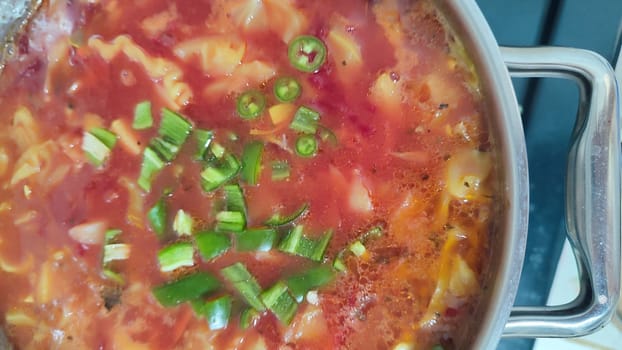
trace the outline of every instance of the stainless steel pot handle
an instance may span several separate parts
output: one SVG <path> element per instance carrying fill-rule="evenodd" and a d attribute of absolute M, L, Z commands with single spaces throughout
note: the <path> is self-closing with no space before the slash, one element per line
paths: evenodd
<path fill-rule="evenodd" d="M 536 307 L 514 307 L 504 330 L 504 337 L 573 337 L 588 334 L 602 327 L 610 320 L 618 301 L 620 289 L 620 157 L 619 112 L 618 90 L 613 70 L 606 60 L 591 51 L 567 48 L 540 47 L 536 48 L 502 48 L 501 52 L 511 75 L 517 77 L 557 77 L 574 79 L 580 87 L 579 109 L 569 154 L 566 190 L 566 222 L 568 237 L 574 252 L 579 272 L 580 291 L 575 300 L 564 305 Z"/>

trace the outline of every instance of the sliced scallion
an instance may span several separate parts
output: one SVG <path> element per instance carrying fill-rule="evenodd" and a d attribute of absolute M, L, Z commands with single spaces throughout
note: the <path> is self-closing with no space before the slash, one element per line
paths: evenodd
<path fill-rule="evenodd" d="M 240 175 L 241 179 L 250 185 L 256 185 L 258 181 L 261 169 L 261 161 L 264 148 L 264 144 L 259 141 L 254 141 L 245 145 L 242 156 L 242 160 L 241 169 Z"/>
<path fill-rule="evenodd" d="M 271 165 L 272 171 L 272 175 L 271 177 L 273 181 L 280 181 L 288 179 L 290 175 L 290 167 L 288 162 L 283 160 L 278 160 L 280 161 L 273 161 Z"/>
<path fill-rule="evenodd" d="M 236 104 L 236 109 L 239 116 L 243 119 L 249 120 L 254 119 L 261 115 L 265 109 L 266 103 L 266 99 L 264 95 L 259 91 L 255 90 L 248 90 L 240 95 L 237 99 Z"/>
<path fill-rule="evenodd" d="M 334 278 L 334 273 L 331 267 L 326 265 L 320 265 L 296 275 L 290 277 L 285 281 L 292 295 L 293 295 L 297 302 L 302 302 L 307 292 L 325 285 L 331 282 Z"/>
<path fill-rule="evenodd" d="M 300 243 L 303 238 L 303 231 L 304 227 L 301 225 L 297 225 L 289 232 L 279 245 L 279 250 L 288 253 L 292 254 L 296 254 L 297 248 L 300 244 Z"/>
<path fill-rule="evenodd" d="M 191 215 L 189 215 L 185 210 L 180 209 L 176 214 L 173 224 L 173 228 L 178 235 L 192 235 L 193 232 L 194 220 Z"/>
<path fill-rule="evenodd" d="M 167 207 L 166 203 L 162 197 L 155 204 L 148 212 L 147 215 L 151 227 L 158 237 L 162 238 L 165 232 L 167 224 Z"/>
<path fill-rule="evenodd" d="M 320 113 L 308 107 L 304 106 L 300 106 L 296 112 L 292 121 L 290 124 L 290 129 L 306 134 L 315 134 L 317 130 L 320 117 Z"/>
<path fill-rule="evenodd" d="M 232 301 L 232 296 L 225 295 L 208 301 L 198 300 L 192 301 L 192 306 L 195 312 L 199 315 L 206 318 L 210 329 L 215 330 L 223 329 L 227 327 L 231 315 Z"/>
<path fill-rule="evenodd" d="M 85 132 L 83 136 L 82 148 L 90 162 L 99 168 L 109 157 L 111 152 L 117 141 L 115 134 L 103 128 L 92 128 L 89 132 Z"/>
<path fill-rule="evenodd" d="M 140 174 L 137 182 L 140 187 L 145 191 L 149 192 L 154 178 L 164 167 L 165 163 L 159 156 L 151 147 L 147 147 L 144 151 Z"/>
<path fill-rule="evenodd" d="M 241 252 L 250 251 L 269 251 L 274 245 L 277 238 L 277 234 L 276 230 L 267 228 L 260 228 L 256 229 L 250 229 L 236 234 L 236 249 Z"/>
<path fill-rule="evenodd" d="M 122 232 L 122 230 L 118 229 L 109 229 L 105 232 L 104 239 L 105 244 L 113 243 L 113 242 Z"/>
<path fill-rule="evenodd" d="M 303 203 L 300 207 L 290 214 L 284 216 L 279 213 L 273 214 L 269 219 L 264 222 L 268 226 L 274 227 L 289 224 L 302 217 L 306 214 L 309 208 L 309 203 Z"/>
<path fill-rule="evenodd" d="M 250 307 L 243 309 L 240 315 L 240 328 L 244 330 L 251 326 L 255 320 L 256 320 L 259 315 L 259 313 L 254 308 Z"/>
<path fill-rule="evenodd" d="M 279 245 L 279 250 L 287 253 L 301 256 L 315 261 L 319 261 L 323 260 L 324 254 L 332 235 L 332 231 L 326 232 L 323 236 L 316 240 L 311 239 L 305 236 L 303 232 L 303 225 L 296 225 L 286 236 Z"/>
<path fill-rule="evenodd" d="M 226 205 L 226 209 L 229 211 L 235 211 L 240 212 L 245 214 L 247 209 L 243 192 L 241 188 L 238 184 L 231 184 L 223 186 L 223 190 L 225 195 Z"/>
<path fill-rule="evenodd" d="M 162 118 L 158 132 L 164 139 L 179 147 L 184 144 L 192 129 L 192 124 L 179 114 L 167 108 L 163 108 L 161 114 Z"/>
<path fill-rule="evenodd" d="M 151 101 L 144 101 L 139 103 L 135 107 L 134 112 L 134 116 L 132 126 L 133 128 L 138 130 L 147 129 L 153 126 L 153 119 L 151 109 Z"/>
<path fill-rule="evenodd" d="M 282 323 L 286 325 L 290 324 L 297 311 L 298 306 L 295 299 L 289 294 L 287 285 L 281 281 L 280 281 L 261 294 L 261 299 L 263 303 Z"/>
<path fill-rule="evenodd" d="M 273 91 L 277 99 L 282 102 L 292 102 L 300 96 L 302 92 L 302 88 L 299 82 L 295 79 L 291 77 L 279 77 L 275 82 Z"/>
<path fill-rule="evenodd" d="M 195 238 L 198 250 L 200 254 L 204 260 L 208 261 L 217 257 L 225 253 L 231 246 L 231 240 L 227 234 L 209 231 L 203 231 L 205 232 L 198 233 Z"/>
<path fill-rule="evenodd" d="M 176 242 L 162 249 L 157 253 L 161 272 L 168 272 L 173 271 L 181 267 L 188 267 L 194 265 L 194 248 L 190 242 Z"/>
<path fill-rule="evenodd" d="M 332 237 L 332 230 L 329 230 L 323 234 L 320 238 L 315 241 L 315 243 L 312 254 L 309 258 L 315 261 L 321 261 L 324 259 L 324 255 L 330 241 Z"/>
<path fill-rule="evenodd" d="M 112 261 L 119 260 L 125 260 L 129 258 L 131 249 L 129 244 L 119 243 L 114 243 L 112 244 L 108 244 L 104 245 L 103 250 L 103 265 L 107 264 Z"/>
<path fill-rule="evenodd" d="M 246 219 L 244 213 L 236 211 L 220 211 L 216 216 L 216 224 L 215 229 L 220 232 L 240 232 L 244 230 L 246 226 Z"/>
<path fill-rule="evenodd" d="M 125 284 L 125 280 L 121 274 L 110 269 L 106 268 L 105 267 L 102 271 L 103 278 L 104 277 L 105 278 L 121 285 Z"/>
<path fill-rule="evenodd" d="M 199 159 L 204 160 L 207 152 L 211 145 L 214 138 L 214 133 L 210 130 L 200 129 L 196 129 L 193 134 L 196 140 L 197 144 L 196 158 Z"/>
<path fill-rule="evenodd" d="M 220 283 L 216 277 L 209 273 L 204 271 L 200 271 L 181 278 L 178 280 L 155 287 L 152 292 L 156 299 L 165 307 L 171 307 L 180 304 L 180 303 L 197 299 L 207 293 L 215 290 L 220 287 Z"/>
<path fill-rule="evenodd" d="M 162 160 L 169 162 L 175 159 L 180 150 L 180 146 L 177 145 L 169 141 L 162 137 L 156 137 L 151 140 L 149 145 L 151 149 L 152 149 L 159 155 Z"/>
<path fill-rule="evenodd" d="M 265 310 L 265 307 L 260 298 L 261 288 L 256 280 L 242 263 L 239 262 L 221 269 L 221 273 L 224 278 L 225 279 L 232 284 L 248 305 L 259 311 Z"/>
<path fill-rule="evenodd" d="M 348 248 L 355 256 L 359 257 L 363 256 L 366 252 L 366 249 L 364 245 L 358 240 L 356 240 L 348 246 Z"/>
<path fill-rule="evenodd" d="M 220 165 L 216 166 L 208 166 L 201 172 L 202 188 L 207 192 L 212 192 L 237 175 L 240 169 L 240 164 L 236 157 L 230 154 L 225 154 Z"/>

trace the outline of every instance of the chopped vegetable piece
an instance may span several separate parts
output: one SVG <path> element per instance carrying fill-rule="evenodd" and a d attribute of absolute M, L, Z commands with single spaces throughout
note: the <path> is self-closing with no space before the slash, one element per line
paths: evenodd
<path fill-rule="evenodd" d="M 438 345 L 434 345 L 431 350 L 444 350 L 444 347 L 441 345 L 436 344 Z"/>
<path fill-rule="evenodd" d="M 242 329 L 246 329 L 252 325 L 259 315 L 259 313 L 253 308 L 246 308 L 241 312 L 240 317 L 240 328 Z"/>
<path fill-rule="evenodd" d="M 90 162 L 97 167 L 102 165 L 108 158 L 112 149 L 116 145 L 117 138 L 115 134 L 103 128 L 92 128 L 89 132 L 85 132 L 83 137 L 82 148 Z"/>
<path fill-rule="evenodd" d="M 295 211 L 289 215 L 285 216 L 280 216 L 282 214 L 276 213 L 269 218 L 265 223 L 268 226 L 272 226 L 272 227 L 285 225 L 291 223 L 299 218 L 304 216 L 307 212 L 309 208 L 309 203 L 304 203 Z"/>
<path fill-rule="evenodd" d="M 231 241 L 228 235 L 221 233 L 209 231 L 205 231 L 197 234 L 195 239 L 197 246 L 199 252 L 203 259 L 207 261 L 215 258 L 225 253 L 231 246 Z"/>
<path fill-rule="evenodd" d="M 298 81 L 291 77 L 281 77 L 276 80 L 274 87 L 274 93 L 277 99 L 282 102 L 292 102 L 296 100 L 300 96 L 302 92 L 302 87 Z"/>
<path fill-rule="evenodd" d="M 284 324 L 287 325 L 291 322 L 296 313 L 298 306 L 295 299 L 290 295 L 286 284 L 280 281 L 261 294 L 261 299 L 266 307 Z"/>
<path fill-rule="evenodd" d="M 177 213 L 174 219 L 173 225 L 173 229 L 177 232 L 178 235 L 192 235 L 193 231 L 194 220 L 188 213 L 181 209 Z"/>
<path fill-rule="evenodd" d="M 106 268 L 102 270 L 102 274 L 105 279 L 111 280 L 121 285 L 125 284 L 125 279 L 118 273 L 109 269 Z"/>
<path fill-rule="evenodd" d="M 115 239 L 116 237 L 122 233 L 122 230 L 118 229 L 110 229 L 106 231 L 104 237 L 104 243 L 107 244 L 112 243 Z"/>
<path fill-rule="evenodd" d="M 319 133 L 320 139 L 324 142 L 328 143 L 333 146 L 337 146 L 339 142 L 336 135 L 333 131 L 326 127 L 322 125 L 319 125 Z"/>
<path fill-rule="evenodd" d="M 151 101 L 144 101 L 137 104 L 134 111 L 134 117 L 132 127 L 138 130 L 147 129 L 153 126 L 153 119 L 151 109 Z"/>
<path fill-rule="evenodd" d="M 309 258 L 315 261 L 322 261 L 324 257 L 324 254 L 326 250 L 331 238 L 332 238 L 332 230 L 328 230 L 330 231 L 325 232 L 323 236 L 316 241 L 315 244 L 312 254 Z"/>
<path fill-rule="evenodd" d="M 236 234 L 236 249 L 241 252 L 248 251 L 269 251 L 274 245 L 277 238 L 277 234 L 276 230 L 267 228 L 268 229 L 250 229 Z"/>
<path fill-rule="evenodd" d="M 238 184 L 231 184 L 229 185 L 225 185 L 223 188 L 225 195 L 226 202 L 226 206 L 227 210 L 240 212 L 245 214 L 247 209 L 246 210 L 246 205 L 243 192 L 241 188 Z"/>
<path fill-rule="evenodd" d="M 165 163 L 151 147 L 147 147 L 144 151 L 140 174 L 137 182 L 140 187 L 145 191 L 150 192 L 152 182 L 154 178 L 164 167 Z"/>
<path fill-rule="evenodd" d="M 260 298 L 261 288 L 255 279 L 241 262 L 239 262 L 221 269 L 221 273 L 224 278 L 233 285 L 233 286 L 243 298 L 248 305 L 259 311 L 266 310 Z"/>
<path fill-rule="evenodd" d="M 192 129 L 192 124 L 183 117 L 167 108 L 163 108 L 161 113 L 162 117 L 159 130 L 158 131 L 159 135 L 166 140 L 179 147 L 184 144 Z"/>
<path fill-rule="evenodd" d="M 168 141 L 162 137 L 156 137 L 151 140 L 149 145 L 163 160 L 169 162 L 175 159 L 175 158 L 179 152 L 180 148 L 179 146 L 173 143 Z"/>
<path fill-rule="evenodd" d="M 250 185 L 256 185 L 258 181 L 261 169 L 261 161 L 264 148 L 264 144 L 259 141 L 254 141 L 245 145 L 243 152 L 241 166 L 241 171 L 240 175 L 241 179 Z"/>
<path fill-rule="evenodd" d="M 334 273 L 331 267 L 327 265 L 320 265 L 306 271 L 288 278 L 286 281 L 289 290 L 298 303 L 302 302 L 307 292 L 330 283 L 334 277 Z"/>
<path fill-rule="evenodd" d="M 312 157 L 316 155 L 318 148 L 317 141 L 313 135 L 302 135 L 297 138 L 295 148 L 296 152 L 299 156 L 306 157 Z"/>
<path fill-rule="evenodd" d="M 238 174 L 240 168 L 240 164 L 236 157 L 227 153 L 223 158 L 223 164 L 216 166 L 209 166 L 201 172 L 202 183 L 202 187 L 207 193 L 215 190 Z"/>
<path fill-rule="evenodd" d="M 194 266 L 194 248 L 190 242 L 176 242 L 162 249 L 158 253 L 158 260 L 161 272 L 169 272 L 181 267 Z"/>
<path fill-rule="evenodd" d="M 355 256 L 360 257 L 366 253 L 366 249 L 364 245 L 358 240 L 354 242 L 347 248 L 355 255 Z"/>
<path fill-rule="evenodd" d="M 207 318 L 208 324 L 211 330 L 216 330 L 226 328 L 230 319 L 232 303 L 232 298 L 229 296 L 224 296 L 207 302 L 204 307 L 205 317 Z"/>
<path fill-rule="evenodd" d="M 226 328 L 228 324 L 231 315 L 232 301 L 231 296 L 225 295 L 208 301 L 198 300 L 191 301 L 191 304 L 195 312 L 200 316 L 205 317 L 211 330 L 216 330 Z"/>
<path fill-rule="evenodd" d="M 272 177 L 271 177 L 273 181 L 279 181 L 288 179 L 290 175 L 290 167 L 288 162 L 284 160 L 280 160 L 282 161 L 273 161 L 272 164 Z"/>
<path fill-rule="evenodd" d="M 214 134 L 211 130 L 197 129 L 194 132 L 194 136 L 196 140 L 197 144 L 197 148 L 196 157 L 198 159 L 204 160 L 206 158 L 206 154 L 211 145 L 214 138 Z M 223 150 L 224 152 L 224 147 Z"/>
<path fill-rule="evenodd" d="M 220 144 L 216 142 L 214 142 L 210 145 L 209 149 L 211 154 L 217 159 L 221 159 L 225 155 L 226 149 Z"/>
<path fill-rule="evenodd" d="M 117 243 L 115 244 L 108 244 L 104 245 L 103 254 L 103 263 L 104 265 L 112 261 L 119 260 L 125 260 L 129 258 L 130 252 L 130 245 L 121 243 Z"/>
<path fill-rule="evenodd" d="M 265 108 L 266 104 L 266 100 L 264 95 L 260 92 L 256 90 L 248 90 L 240 95 L 237 100 L 236 109 L 240 117 L 247 120 L 254 119 L 261 115 Z"/>
<path fill-rule="evenodd" d="M 347 270 L 347 266 L 346 266 L 344 261 L 343 260 L 343 254 L 340 252 L 333 262 L 333 268 L 337 271 L 341 272 L 345 272 Z"/>
<path fill-rule="evenodd" d="M 327 53 L 327 49 L 324 43 L 317 37 L 309 35 L 302 35 L 293 39 L 289 45 L 288 50 L 288 57 L 293 67 L 303 72 L 312 73 L 316 72 L 325 62 Z"/>
<path fill-rule="evenodd" d="M 299 245 L 301 240 L 303 237 L 303 231 L 304 227 L 301 225 L 297 225 L 291 230 L 281 242 L 279 246 L 279 250 L 292 254 L 296 253 L 297 246 Z"/>
<path fill-rule="evenodd" d="M 181 278 L 173 282 L 170 282 L 160 286 L 155 287 L 152 292 L 157 300 L 165 307 L 171 307 L 186 301 L 197 299 L 207 293 L 215 290 L 220 287 L 220 283 L 216 277 L 207 272 L 201 271 Z"/>
<path fill-rule="evenodd" d="M 235 232 L 239 232 L 243 231 L 246 226 L 246 219 L 244 213 L 236 211 L 220 211 L 216 216 L 216 224 L 215 229 L 220 232 L 227 231 Z"/>
<path fill-rule="evenodd" d="M 369 239 L 376 239 L 381 237 L 384 233 L 384 227 L 380 225 L 376 225 L 367 230 L 361 237 L 361 239 L 360 239 L 362 243 L 366 243 Z"/>
<path fill-rule="evenodd" d="M 290 129 L 303 133 L 308 134 L 315 134 L 317 130 L 320 117 L 319 112 L 305 106 L 300 106 L 296 112 L 292 121 L 290 124 Z"/>
<path fill-rule="evenodd" d="M 147 215 L 152 229 L 156 233 L 159 238 L 162 238 L 165 232 L 167 224 L 167 207 L 166 203 L 163 198 L 162 198 L 157 201 L 153 207 L 149 210 Z"/>

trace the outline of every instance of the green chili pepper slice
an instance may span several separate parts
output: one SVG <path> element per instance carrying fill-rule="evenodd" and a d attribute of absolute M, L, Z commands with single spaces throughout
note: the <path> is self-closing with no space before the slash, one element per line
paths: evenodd
<path fill-rule="evenodd" d="M 273 88 L 276 98 L 281 102 L 285 103 L 294 101 L 301 95 L 302 89 L 301 85 L 298 81 L 291 77 L 281 77 L 276 80 Z"/>
<path fill-rule="evenodd" d="M 312 73 L 316 72 L 324 63 L 326 59 L 327 51 L 325 44 L 317 37 L 309 35 L 302 35 L 293 39 L 288 48 L 288 57 L 293 67 L 303 72 Z"/>
<path fill-rule="evenodd" d="M 297 138 L 295 148 L 296 152 L 299 156 L 306 157 L 312 157 L 316 155 L 318 148 L 317 142 L 314 135 L 302 135 Z"/>
<path fill-rule="evenodd" d="M 256 90 L 248 90 L 240 95 L 237 100 L 236 109 L 241 118 L 246 119 L 254 119 L 261 115 L 265 108 L 266 104 L 266 100 L 264 95 L 260 92 Z"/>

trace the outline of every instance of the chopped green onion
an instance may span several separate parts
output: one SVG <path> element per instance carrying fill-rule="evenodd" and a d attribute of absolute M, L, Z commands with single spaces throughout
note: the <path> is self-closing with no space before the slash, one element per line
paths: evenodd
<path fill-rule="evenodd" d="M 226 154 L 223 158 L 223 164 L 219 166 L 209 166 L 201 172 L 202 186 L 205 192 L 212 192 L 237 175 L 240 169 L 240 164 L 236 157 L 230 154 Z"/>
<path fill-rule="evenodd" d="M 279 181 L 284 180 L 289 178 L 290 174 L 290 167 L 287 161 L 281 160 L 283 161 L 273 161 L 272 164 L 272 177 L 271 177 L 273 181 Z"/>
<path fill-rule="evenodd" d="M 360 239 L 362 243 L 366 243 L 369 239 L 376 239 L 381 237 L 384 233 L 384 227 L 380 225 L 377 225 L 370 228 L 362 235 Z"/>
<path fill-rule="evenodd" d="M 104 245 L 103 254 L 103 265 L 107 264 L 112 261 L 119 260 L 125 260 L 129 258 L 130 252 L 130 245 L 121 243 L 115 243 L 113 244 L 108 244 Z"/>
<path fill-rule="evenodd" d="M 322 125 L 318 125 L 319 127 L 319 135 L 322 142 L 326 142 L 333 146 L 337 146 L 339 142 L 336 135 L 333 131 L 326 127 Z"/>
<path fill-rule="evenodd" d="M 156 137 L 151 140 L 149 145 L 163 160 L 169 162 L 175 159 L 180 150 L 179 146 L 173 143 L 168 141 L 162 137 Z"/>
<path fill-rule="evenodd" d="M 225 253 L 231 246 L 231 241 L 228 235 L 221 233 L 209 231 L 205 231 L 197 234 L 195 239 L 197 246 L 198 250 L 200 254 L 204 260 L 208 261 L 217 257 Z"/>
<path fill-rule="evenodd" d="M 291 230 L 281 242 L 279 246 L 279 250 L 288 253 L 292 254 L 296 254 L 297 248 L 303 238 L 303 231 L 304 227 L 301 225 L 297 225 Z"/>
<path fill-rule="evenodd" d="M 316 72 L 325 62 L 327 54 L 327 49 L 324 43 L 317 37 L 310 35 L 300 35 L 292 40 L 288 48 L 288 58 L 293 67 L 303 72 L 312 73 Z"/>
<path fill-rule="evenodd" d="M 261 115 L 265 108 L 266 104 L 266 100 L 264 95 L 260 92 L 256 90 L 248 90 L 240 95 L 237 100 L 236 105 L 236 109 L 240 117 L 247 120 L 254 119 Z"/>
<path fill-rule="evenodd" d="M 147 147 L 144 151 L 140 174 L 137 182 L 140 187 L 144 190 L 148 192 L 150 191 L 153 179 L 164 167 L 165 163 L 151 147 Z"/>
<path fill-rule="evenodd" d="M 250 251 L 269 251 L 275 244 L 277 237 L 277 232 L 273 229 L 250 229 L 236 234 L 236 249 L 241 252 Z"/>
<path fill-rule="evenodd" d="M 260 298 L 261 288 L 256 280 L 242 263 L 238 262 L 222 269 L 221 270 L 221 274 L 226 280 L 232 284 L 248 305 L 259 311 L 266 310 Z"/>
<path fill-rule="evenodd" d="M 155 204 L 147 213 L 148 219 L 153 230 L 159 238 L 162 238 L 165 232 L 167 224 L 167 207 L 166 203 L 162 197 Z"/>
<path fill-rule="evenodd" d="M 227 211 L 235 211 L 240 212 L 246 214 L 247 208 L 246 210 L 246 205 L 243 192 L 241 188 L 238 184 L 232 184 L 223 186 L 223 190 L 225 194 L 226 206 Z"/>
<path fill-rule="evenodd" d="M 192 124 L 182 116 L 166 108 L 163 108 L 161 113 L 162 117 L 158 133 L 166 140 L 179 147 L 184 144 L 192 129 Z"/>
<path fill-rule="evenodd" d="M 226 149 L 220 144 L 216 142 L 213 142 L 209 148 L 210 151 L 213 156 L 217 159 L 221 159 L 224 155 L 226 151 Z"/>
<path fill-rule="evenodd" d="M 176 242 L 162 249 L 158 252 L 158 260 L 161 272 L 169 272 L 181 267 L 194 266 L 194 249 L 191 243 L 187 242 Z"/>
<path fill-rule="evenodd" d="M 281 77 L 276 80 L 274 87 L 274 93 L 277 99 L 281 102 L 287 103 L 295 101 L 302 93 L 302 87 L 298 81 L 291 77 Z"/>
<path fill-rule="evenodd" d="M 366 249 L 364 245 L 358 240 L 354 241 L 356 242 L 351 243 L 349 247 L 348 248 L 355 256 L 360 257 L 366 253 Z"/>
<path fill-rule="evenodd" d="M 147 129 L 153 126 L 153 119 L 151 111 L 151 101 L 144 101 L 139 103 L 135 106 L 133 123 L 132 126 L 133 128 L 138 130 Z"/>
<path fill-rule="evenodd" d="M 231 232 L 239 232 L 243 231 L 246 226 L 246 219 L 244 213 L 236 211 L 220 211 L 216 216 L 216 224 L 215 229 L 220 232 L 230 231 Z"/>
<path fill-rule="evenodd" d="M 207 293 L 215 290 L 220 287 L 220 283 L 216 277 L 207 272 L 202 271 L 183 277 L 176 281 L 167 283 L 163 285 L 155 287 L 152 291 L 155 297 L 163 306 L 168 307 L 174 306 L 186 301 L 197 299 Z"/>
<path fill-rule="evenodd" d="M 256 185 L 258 181 L 260 173 L 261 167 L 261 161 L 264 148 L 264 144 L 259 141 L 254 141 L 245 145 L 242 156 L 242 160 L 241 171 L 240 175 L 242 180 L 251 185 Z"/>
<path fill-rule="evenodd" d="M 340 252 L 334 260 L 333 263 L 333 268 L 337 271 L 341 272 L 345 272 L 347 269 L 347 267 L 343 259 L 343 252 Z"/>
<path fill-rule="evenodd" d="M 122 230 L 118 229 L 108 229 L 105 233 L 104 238 L 105 236 L 104 240 L 105 244 L 108 244 L 113 242 L 116 238 L 116 237 L 122 233 Z"/>
<path fill-rule="evenodd" d="M 240 317 L 240 328 L 244 330 L 251 326 L 255 320 L 256 320 L 259 315 L 259 313 L 254 308 L 248 307 L 250 308 L 246 308 L 241 312 Z"/>
<path fill-rule="evenodd" d="M 196 300 L 191 303 L 194 310 L 197 314 L 206 318 L 210 329 L 213 330 L 223 329 L 227 327 L 231 315 L 232 301 L 231 296 L 225 295 L 209 301 Z"/>
<path fill-rule="evenodd" d="M 111 280 L 121 285 L 125 284 L 125 279 L 118 273 L 112 270 L 106 268 L 102 270 L 102 274 L 105 279 Z"/>
<path fill-rule="evenodd" d="M 188 213 L 181 209 L 177 213 L 174 219 L 173 225 L 173 229 L 180 235 L 192 235 L 193 231 L 194 220 Z"/>
<path fill-rule="evenodd" d="M 328 231 L 324 233 L 324 235 L 317 240 L 316 239 L 312 255 L 309 258 L 315 261 L 321 261 L 324 259 L 324 255 L 329 243 L 331 238 L 332 238 L 332 230 L 328 230 Z"/>
<path fill-rule="evenodd" d="M 305 157 L 312 157 L 316 155 L 318 149 L 318 145 L 316 140 L 313 135 L 300 135 L 297 140 L 295 146 L 296 153 L 300 156 Z"/>
<path fill-rule="evenodd" d="M 197 129 L 193 132 L 197 143 L 197 147 L 196 158 L 201 160 L 205 159 L 206 153 L 212 142 L 214 138 L 214 134 L 211 130 Z"/>
<path fill-rule="evenodd" d="M 292 121 L 290 124 L 290 129 L 303 133 L 308 134 L 315 134 L 317 130 L 320 118 L 319 112 L 305 106 L 300 106 L 296 112 Z"/>
<path fill-rule="evenodd" d="M 333 270 L 328 265 L 320 265 L 304 272 L 286 279 L 286 283 L 292 295 L 293 295 L 297 302 L 301 303 L 307 292 L 327 284 L 333 280 L 334 276 Z"/>
<path fill-rule="evenodd" d="M 290 324 L 297 311 L 298 306 L 295 299 L 290 295 L 286 284 L 280 281 L 261 294 L 261 299 L 264 304 L 282 323 L 286 325 Z"/>
<path fill-rule="evenodd" d="M 116 145 L 117 137 L 114 133 L 102 128 L 92 128 L 89 132 L 85 132 L 83 137 L 82 148 L 90 162 L 97 167 L 102 165 L 109 157 L 113 147 Z"/>
<path fill-rule="evenodd" d="M 309 207 L 309 203 L 304 203 L 295 211 L 289 215 L 283 216 L 278 213 L 273 214 L 265 223 L 268 226 L 274 227 L 289 224 L 301 217 L 305 215 Z"/>

